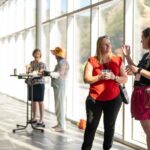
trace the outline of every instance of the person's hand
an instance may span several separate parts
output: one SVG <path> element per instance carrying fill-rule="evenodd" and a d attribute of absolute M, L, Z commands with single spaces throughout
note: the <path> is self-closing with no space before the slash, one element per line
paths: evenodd
<path fill-rule="evenodd" d="M 126 67 L 126 71 L 128 75 L 133 75 L 133 73 L 137 73 L 139 68 L 133 65 L 127 65 Z"/>
<path fill-rule="evenodd" d="M 52 72 L 44 70 L 42 73 L 43 76 L 50 76 L 50 73 Z"/>
<path fill-rule="evenodd" d="M 108 71 L 110 72 L 102 73 L 103 74 L 103 78 L 106 80 L 112 79 L 113 81 L 115 77 L 115 76 L 113 72 L 112 71 Z"/>
<path fill-rule="evenodd" d="M 59 72 L 51 72 L 50 75 L 52 78 L 58 79 L 60 75 Z"/>
<path fill-rule="evenodd" d="M 133 73 L 137 73 L 139 68 L 138 67 L 133 65 L 129 65 L 129 67 L 132 71 Z"/>
<path fill-rule="evenodd" d="M 130 46 L 128 45 L 123 45 L 122 47 L 122 51 L 125 57 L 131 56 L 130 55 Z"/>
<path fill-rule="evenodd" d="M 129 66 L 128 64 L 125 69 L 128 75 L 133 75 L 133 73 L 130 67 Z"/>

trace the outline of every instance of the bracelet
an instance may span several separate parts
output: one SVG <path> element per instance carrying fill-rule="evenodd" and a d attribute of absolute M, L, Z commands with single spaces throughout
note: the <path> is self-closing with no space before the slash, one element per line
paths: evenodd
<path fill-rule="evenodd" d="M 139 68 L 137 71 L 138 74 L 140 74 L 140 73 L 142 69 L 143 68 Z"/>
<path fill-rule="evenodd" d="M 101 75 L 98 75 L 97 78 L 99 81 L 101 79 Z"/>
<path fill-rule="evenodd" d="M 117 82 L 118 78 L 118 76 L 115 76 L 114 81 Z"/>

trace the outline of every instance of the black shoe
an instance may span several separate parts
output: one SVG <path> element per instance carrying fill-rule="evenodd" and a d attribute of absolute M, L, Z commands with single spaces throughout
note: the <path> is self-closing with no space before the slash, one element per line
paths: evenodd
<path fill-rule="evenodd" d="M 45 127 L 45 123 L 43 122 L 37 122 L 37 124 L 35 125 Z"/>

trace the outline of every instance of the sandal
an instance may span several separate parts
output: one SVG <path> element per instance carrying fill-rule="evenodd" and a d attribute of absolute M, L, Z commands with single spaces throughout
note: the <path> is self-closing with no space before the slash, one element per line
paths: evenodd
<path fill-rule="evenodd" d="M 37 124 L 35 125 L 40 126 L 45 126 L 45 124 L 42 120 L 42 122 L 37 122 Z"/>
<path fill-rule="evenodd" d="M 60 128 L 61 127 L 56 127 L 54 131 L 57 132 L 64 132 L 64 129 Z"/>

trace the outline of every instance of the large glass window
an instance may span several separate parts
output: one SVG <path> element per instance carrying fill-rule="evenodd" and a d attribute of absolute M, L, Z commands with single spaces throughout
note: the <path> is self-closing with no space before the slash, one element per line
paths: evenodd
<path fill-rule="evenodd" d="M 65 14 L 67 11 L 67 4 L 68 0 L 57 0 L 56 3 L 56 16 L 59 16 Z"/>
<path fill-rule="evenodd" d="M 24 33 L 25 45 L 25 55 L 24 53 L 25 60 L 25 64 L 29 64 L 32 59 L 33 61 L 32 53 L 35 48 L 35 29 L 30 29 L 32 30 L 28 30 Z"/>
<path fill-rule="evenodd" d="M 136 49 L 133 53 L 134 57 L 134 61 L 135 60 L 137 64 L 139 60 L 139 59 L 145 52 L 146 51 L 142 50 L 141 44 L 140 40 L 141 42 L 141 34 L 143 29 L 150 26 L 150 20 L 149 22 L 150 16 L 149 17 L 150 9 L 150 1 L 146 0 L 140 0 L 138 1 L 134 1 L 134 19 L 135 17 L 134 24 L 134 49 Z"/>
<path fill-rule="evenodd" d="M 50 18 L 54 18 L 56 14 L 56 7 L 55 4 L 56 6 L 56 1 L 52 0 L 50 0 Z"/>
<path fill-rule="evenodd" d="M 90 45 L 90 10 L 88 10 L 84 12 L 81 12 L 75 15 L 74 26 L 75 24 L 74 33 L 74 82 L 73 89 L 74 93 L 73 100 L 73 118 L 77 120 L 81 118 L 85 118 L 85 101 L 88 94 L 88 85 L 85 85 L 83 81 L 83 71 L 88 58 L 90 55 L 90 50 L 91 52 Z M 80 110 L 82 111 L 77 111 Z"/>
<path fill-rule="evenodd" d="M 45 21 L 49 19 L 50 17 L 50 0 L 43 0 L 41 1 L 42 3 L 42 21 Z"/>
<path fill-rule="evenodd" d="M 66 41 L 67 43 L 66 38 L 66 34 L 67 36 L 66 32 L 67 30 L 66 29 L 67 21 L 66 23 L 66 18 L 61 18 L 63 19 L 58 20 L 57 25 L 58 32 L 57 37 L 58 45 L 59 45 L 65 48 L 66 50 Z"/>
<path fill-rule="evenodd" d="M 150 8 L 150 1 L 148 0 L 141 0 L 137 1 L 134 1 L 134 37 L 133 54 L 134 60 L 136 63 L 137 64 L 144 53 L 147 52 L 147 51 L 142 48 L 141 42 L 141 38 L 142 30 L 150 26 Z M 145 137 L 146 139 L 145 134 L 139 122 L 140 121 L 133 120 L 133 140 L 135 141 L 139 141 L 137 142 L 146 144 Z"/>
<path fill-rule="evenodd" d="M 91 0 L 74 0 L 74 9 L 77 9 L 90 5 Z"/>
<path fill-rule="evenodd" d="M 7 35 L 8 34 L 8 30 L 7 29 L 9 28 L 8 19 L 8 5 L 6 2 L 6 4 L 2 6 L 3 10 L 3 23 L 2 21 L 3 27 L 3 35 Z"/>
<path fill-rule="evenodd" d="M 35 6 L 36 3 L 35 2 L 37 1 L 33 0 L 25 0 L 25 5 L 24 3 L 25 7 L 25 27 L 29 27 L 35 25 L 35 20 L 36 12 L 35 14 L 36 8 L 36 4 Z"/>
<path fill-rule="evenodd" d="M 17 0 L 16 5 L 16 16 L 17 14 L 16 19 L 16 27 L 17 31 L 23 29 L 24 27 L 24 21 L 25 17 L 24 10 L 24 0 Z"/>
<path fill-rule="evenodd" d="M 9 21 L 8 25 L 9 23 L 9 28 L 8 29 L 10 34 L 14 32 L 15 31 L 16 21 L 16 19 L 14 22 L 14 18 L 16 18 L 16 2 L 14 1 L 8 1 L 9 10 L 8 15 L 9 13 Z"/>

